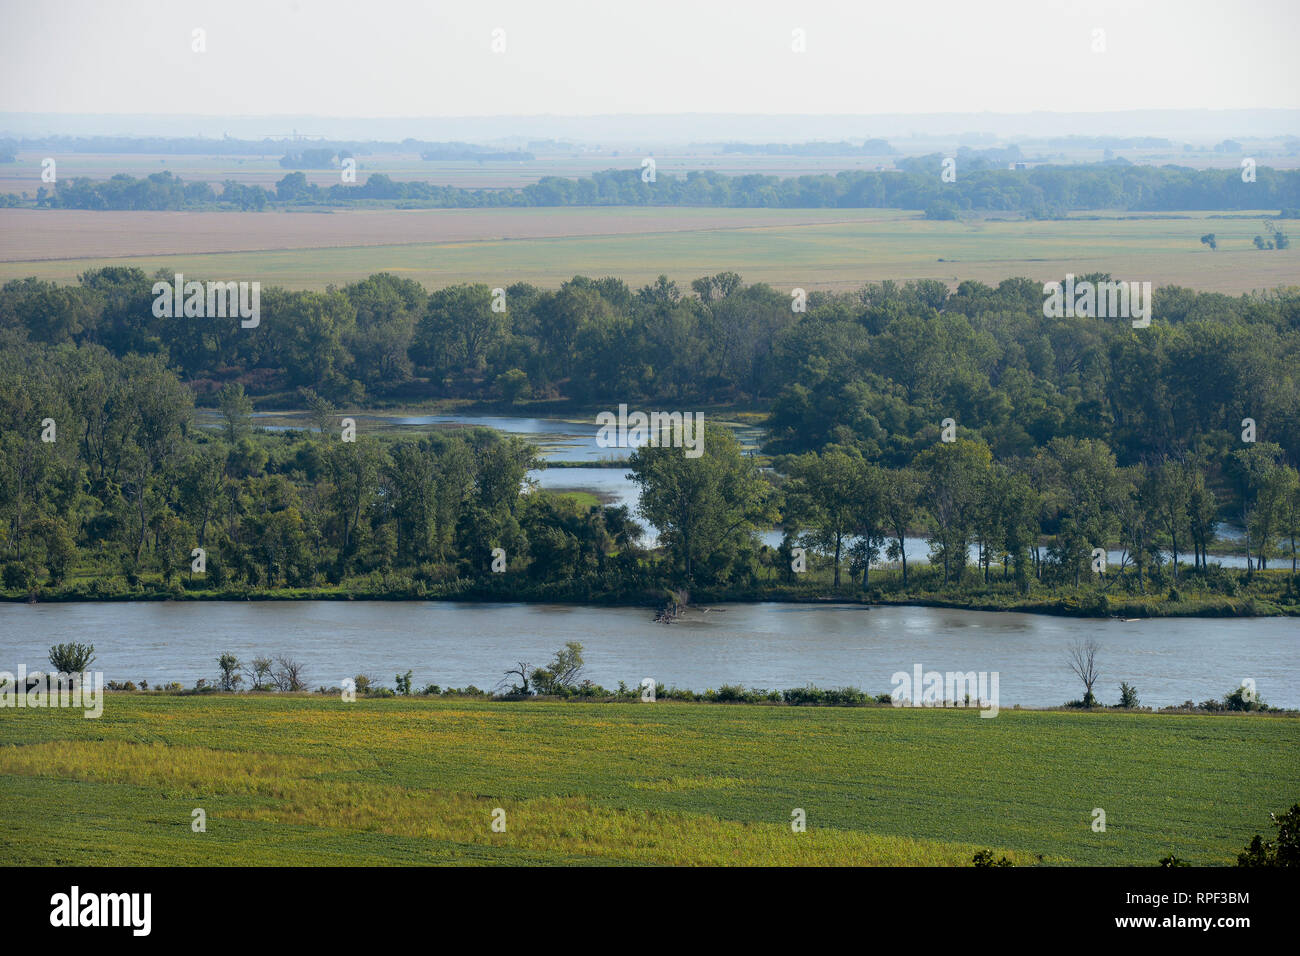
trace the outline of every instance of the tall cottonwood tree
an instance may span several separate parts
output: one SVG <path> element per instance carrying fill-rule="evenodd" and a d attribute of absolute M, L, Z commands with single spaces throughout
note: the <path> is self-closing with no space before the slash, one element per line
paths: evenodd
<path fill-rule="evenodd" d="M 664 444 L 660 447 L 645 446 L 635 450 L 630 457 L 631 476 L 642 492 L 638 512 L 659 530 L 661 541 L 669 550 L 674 563 L 689 584 L 694 583 L 699 565 L 713 555 L 754 547 L 756 528 L 776 518 L 771 488 L 750 458 L 745 457 L 738 441 L 726 428 L 705 424 L 703 454 L 696 458 L 686 458 L 685 449 Z"/>
<path fill-rule="evenodd" d="M 930 536 L 931 554 L 943 565 L 945 585 L 952 581 L 960 582 L 967 564 L 969 547 L 979 506 L 982 485 L 991 466 L 992 458 L 989 448 L 984 443 L 959 437 L 955 442 L 937 442 L 917 456 L 916 466 L 925 476 L 923 499 L 934 523 Z"/>
<path fill-rule="evenodd" d="M 838 589 L 841 581 L 841 566 L 847 541 L 862 532 L 871 537 L 878 522 L 877 487 L 869 464 L 860 455 L 850 454 L 833 446 L 821 453 L 809 453 L 780 460 L 777 467 L 792 478 L 784 488 L 787 520 L 794 526 L 808 529 L 802 537 L 809 546 L 832 555 L 833 586 Z"/>

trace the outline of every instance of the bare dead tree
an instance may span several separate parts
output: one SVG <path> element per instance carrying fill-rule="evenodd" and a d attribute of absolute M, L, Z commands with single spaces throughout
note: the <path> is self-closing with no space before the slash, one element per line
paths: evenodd
<path fill-rule="evenodd" d="M 304 677 L 304 668 L 302 664 L 281 654 L 276 658 L 272 679 L 277 688 L 281 691 L 291 692 L 302 691 L 306 689 L 306 685 Z"/>
<path fill-rule="evenodd" d="M 1096 660 L 1100 647 L 1094 638 L 1089 638 L 1085 641 L 1074 641 L 1069 650 L 1068 662 L 1071 669 L 1085 685 L 1084 706 L 1090 708 L 1096 705 L 1096 699 L 1093 693 L 1093 688 L 1100 676 Z"/>
<path fill-rule="evenodd" d="M 526 695 L 530 693 L 529 679 L 533 669 L 528 662 L 517 662 L 515 666 L 506 670 L 503 678 L 498 685 L 498 689 L 505 687 L 508 678 L 516 675 L 519 679 L 519 683 L 512 685 L 511 690 Z"/>
<path fill-rule="evenodd" d="M 668 599 L 666 604 L 657 614 L 655 620 L 660 623 L 672 623 L 683 614 L 689 602 L 689 592 L 685 589 L 678 590 L 668 589 L 667 594 Z"/>

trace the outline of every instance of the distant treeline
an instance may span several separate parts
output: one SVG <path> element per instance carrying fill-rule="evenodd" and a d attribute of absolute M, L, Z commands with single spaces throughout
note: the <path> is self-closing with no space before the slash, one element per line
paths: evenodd
<path fill-rule="evenodd" d="M 243 209 L 261 209 L 270 203 L 341 205 L 358 201 L 390 201 L 424 207 L 686 206 L 760 208 L 894 208 L 927 210 L 940 217 L 970 211 L 1056 216 L 1075 210 L 1106 209 L 1149 211 L 1261 209 L 1300 206 L 1300 171 L 1257 167 L 1255 182 L 1243 182 L 1240 170 L 1203 170 L 1104 163 L 1070 166 L 1045 165 L 1019 170 L 999 168 L 1010 154 L 1000 150 L 956 155 L 956 182 L 941 182 L 944 157 L 938 154 L 901 161 L 902 171 L 855 171 L 784 178 L 758 174 L 731 176 L 711 171 L 692 171 L 681 177 L 659 172 L 654 183 L 643 181 L 641 169 L 609 170 L 578 179 L 547 177 L 522 188 L 474 189 L 393 180 L 385 174 L 373 173 L 364 184 L 314 185 L 299 171 L 280 179 L 274 192 L 227 181 L 219 194 L 206 182 L 187 183 L 165 171 L 140 179 L 121 174 L 100 183 L 81 177 L 60 182 L 53 192 L 41 187 L 36 204 L 60 209 L 184 209 L 216 204 Z"/>
<path fill-rule="evenodd" d="M 436 144 L 421 153 L 421 159 L 428 161 L 438 160 L 447 161 L 504 161 L 520 162 L 535 159 L 532 153 L 520 151 L 501 151 L 459 142 L 453 143 Z M 325 169 L 338 168 L 341 161 L 354 156 L 351 150 L 344 148 L 317 147 L 288 153 L 279 160 L 280 167 L 287 169 Z"/>
<path fill-rule="evenodd" d="M 77 153 L 207 155 L 265 155 L 301 149 L 305 144 L 334 151 L 347 150 L 357 155 L 390 152 L 414 153 L 458 149 L 493 152 L 498 148 L 455 141 L 428 141 L 409 138 L 399 141 L 334 139 L 286 135 L 259 139 L 191 137 L 53 136 L 0 138 L 0 152 L 46 150 Z M 868 138 L 861 147 L 845 141 L 836 142 L 774 143 L 760 144 L 733 142 L 692 144 L 695 148 L 712 149 L 724 152 L 776 155 L 887 155 L 898 151 L 884 138 Z M 1025 137 L 1009 148 L 1030 146 L 1058 149 L 1174 149 L 1179 145 L 1166 138 L 1145 136 L 1058 136 L 1054 137 Z M 572 142 L 541 139 L 528 141 L 528 151 L 572 151 L 582 147 Z M 1218 152 L 1241 151 L 1242 143 L 1226 139 L 1212 148 Z M 1300 148 L 1300 138 L 1288 137 L 1283 147 L 1292 150 Z M 1185 152 L 1194 149 L 1190 144 L 1182 145 Z"/>
<path fill-rule="evenodd" d="M 154 211 L 201 208 L 212 205 L 228 207 L 244 211 L 259 211 L 275 200 L 275 194 L 259 186 L 250 186 L 228 180 L 221 184 L 221 193 L 216 192 L 209 183 L 200 181 L 185 182 L 168 170 L 137 179 L 127 174 L 118 174 L 105 181 L 96 181 L 83 177 L 60 180 L 53 192 L 43 186 L 37 190 L 36 205 L 40 207 L 105 211 L 110 210 Z"/>
<path fill-rule="evenodd" d="M 760 155 L 805 156 L 893 155 L 897 152 L 885 139 L 868 139 L 860 146 L 854 145 L 846 141 L 834 142 L 809 142 L 797 144 L 776 143 L 758 144 L 732 142 L 720 144 L 720 152 Z"/>
<path fill-rule="evenodd" d="M 1166 138 L 1154 137 L 1079 136 L 1065 136 L 1063 137 L 1031 138 L 1021 141 L 1020 145 L 1042 146 L 1059 149 L 1173 149 L 1175 144 Z"/>

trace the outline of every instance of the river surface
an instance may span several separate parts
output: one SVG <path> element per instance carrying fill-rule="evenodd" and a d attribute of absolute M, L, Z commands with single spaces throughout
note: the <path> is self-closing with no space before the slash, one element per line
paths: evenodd
<path fill-rule="evenodd" d="M 634 687 L 647 676 L 662 684 L 700 691 L 727 683 L 772 689 L 855 685 L 873 694 L 890 692 L 892 675 L 920 664 L 925 671 L 998 672 L 1001 706 L 1053 706 L 1082 696 L 1081 686 L 1069 671 L 1066 655 L 1072 641 L 1095 636 L 1100 644 L 1098 697 L 1114 704 L 1121 679 L 1135 685 L 1144 704 L 1159 706 L 1218 697 L 1251 678 L 1266 703 L 1300 708 L 1300 623 L 1293 619 L 1162 619 L 1131 622 L 912 607 L 756 604 L 693 608 L 679 624 L 655 624 L 652 609 L 440 602 L 303 601 L 299 602 L 147 602 L 92 604 L 0 604 L 0 670 L 45 668 L 49 645 L 69 641 L 91 642 L 105 679 L 159 682 L 215 679 L 217 656 L 228 651 L 246 661 L 258 655 L 287 654 L 303 663 L 309 686 L 339 686 L 342 680 L 362 672 L 391 687 L 394 674 L 411 669 L 417 689 L 429 684 L 492 689 L 516 660 L 542 666 L 568 640 L 583 643 L 589 679 L 612 689 L 621 680 Z"/>

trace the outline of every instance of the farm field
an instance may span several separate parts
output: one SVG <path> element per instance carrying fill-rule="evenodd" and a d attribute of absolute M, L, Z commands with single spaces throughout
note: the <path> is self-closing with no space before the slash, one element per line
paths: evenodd
<path fill-rule="evenodd" d="M 665 232 L 708 231 L 886 221 L 916 215 L 898 210 L 748 210 L 674 207 L 669 209 L 568 207 L 546 209 L 322 210 L 318 212 L 107 212 L 0 209 L 0 262 L 117 257 L 140 257 L 264 251 L 294 251 L 411 245 L 460 247 L 464 243 L 641 235 Z"/>
<path fill-rule="evenodd" d="M 953 285 L 968 278 L 994 283 L 1013 275 L 1043 281 L 1103 270 L 1119 278 L 1236 294 L 1300 282 L 1297 250 L 1260 251 L 1251 244 L 1270 212 L 1128 218 L 1113 214 L 1059 221 L 927 221 L 916 212 L 897 210 L 786 210 L 590 207 L 419 211 L 376 210 L 317 213 L 107 212 L 0 210 L 0 281 L 31 275 L 68 283 L 89 268 L 113 264 L 213 278 L 252 277 L 267 285 L 319 290 L 386 270 L 433 288 L 475 280 L 499 286 L 521 281 L 552 288 L 576 274 L 619 276 L 637 285 L 664 273 L 684 286 L 695 277 L 728 269 L 777 287 L 852 290 L 871 280 L 935 279 Z M 1198 240 L 1209 231 L 1218 235 L 1219 250 L 1213 253 Z"/>
<path fill-rule="evenodd" d="M 320 696 L 160 696 L 111 694 L 98 721 L 68 710 L 10 710 L 0 722 L 0 851 L 20 864 L 274 864 L 565 863 L 966 865 L 984 847 L 1022 863 L 1152 865 L 1168 853 L 1198 864 L 1229 864 L 1275 811 L 1296 801 L 1300 756 L 1295 718 L 1005 711 L 990 721 L 971 710 L 851 709 L 688 704 L 498 703 L 451 699 L 342 700 Z M 807 833 L 790 830 L 794 807 L 807 812 Z M 207 832 L 190 830 L 194 808 L 207 812 Z M 1090 828 L 1096 806 L 1106 810 L 1106 832 Z M 490 828 L 495 808 L 506 811 L 506 832 Z"/>

